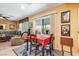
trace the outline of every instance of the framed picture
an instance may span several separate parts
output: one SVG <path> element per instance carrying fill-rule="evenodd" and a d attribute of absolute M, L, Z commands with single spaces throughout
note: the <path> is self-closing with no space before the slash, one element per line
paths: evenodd
<path fill-rule="evenodd" d="M 9 29 L 13 30 L 14 28 L 15 30 L 15 25 L 10 24 L 9 27 Z"/>
<path fill-rule="evenodd" d="M 70 25 L 68 24 L 64 25 L 61 25 L 61 36 L 70 36 Z"/>
<path fill-rule="evenodd" d="M 62 12 L 61 15 L 61 23 L 69 23 L 70 21 L 70 11 L 64 11 L 66 12 Z"/>

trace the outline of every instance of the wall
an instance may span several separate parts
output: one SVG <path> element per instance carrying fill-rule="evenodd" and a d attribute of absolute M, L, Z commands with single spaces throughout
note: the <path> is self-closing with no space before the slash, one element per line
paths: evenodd
<path fill-rule="evenodd" d="M 61 34 L 61 12 L 65 11 L 70 10 L 71 14 L 70 16 L 70 20 L 71 22 L 70 23 L 71 27 L 70 31 L 71 29 L 71 36 L 69 36 L 73 38 L 73 46 L 74 44 L 73 49 L 73 50 L 74 55 L 77 51 L 78 52 L 78 4 L 64 4 L 60 5 L 54 8 L 51 8 L 47 10 L 41 12 L 33 15 L 28 18 L 33 21 L 34 21 L 35 18 L 38 17 L 42 16 L 53 13 L 57 13 L 55 16 L 55 22 L 54 20 L 55 24 L 51 24 L 55 26 L 54 30 L 55 28 L 54 32 L 55 31 L 54 33 L 55 39 L 55 49 L 57 49 L 61 50 L 60 40 Z M 69 50 L 69 48 L 65 47 L 66 50 Z"/>
<path fill-rule="evenodd" d="M 0 19 L 0 25 L 3 24 L 4 25 L 4 29 L 2 30 L 0 30 L 1 31 L 18 31 L 19 25 L 20 24 L 16 21 L 11 21 L 4 19 Z M 12 30 L 10 29 L 9 28 L 10 25 L 14 25 L 15 27 L 16 28 Z"/>

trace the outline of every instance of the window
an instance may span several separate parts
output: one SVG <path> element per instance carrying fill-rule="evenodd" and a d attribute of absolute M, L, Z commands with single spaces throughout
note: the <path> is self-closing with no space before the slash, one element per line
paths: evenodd
<path fill-rule="evenodd" d="M 35 22 L 35 32 L 37 32 L 37 34 L 41 34 L 42 32 L 42 20 L 40 19 L 36 19 Z"/>
<path fill-rule="evenodd" d="M 32 29 L 33 25 L 32 21 L 31 23 L 30 21 L 28 25 L 29 29 Z"/>
<path fill-rule="evenodd" d="M 46 19 L 45 17 L 42 21 L 42 33 L 45 34 L 46 34 L 46 30 L 47 31 L 49 32 L 48 35 L 50 32 L 50 18 L 48 16 Z"/>
<path fill-rule="evenodd" d="M 40 34 L 46 34 L 47 29 L 50 34 L 50 17 L 48 15 L 47 17 L 39 18 L 41 19 L 36 19 L 35 22 L 36 24 L 35 25 L 36 31 Z"/>
<path fill-rule="evenodd" d="M 28 23 L 26 22 L 22 23 L 20 23 L 19 26 L 19 31 L 23 32 L 27 32 L 28 30 Z"/>

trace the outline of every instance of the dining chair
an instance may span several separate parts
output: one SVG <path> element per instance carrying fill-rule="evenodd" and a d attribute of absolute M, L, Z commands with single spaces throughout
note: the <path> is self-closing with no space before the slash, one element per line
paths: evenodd
<path fill-rule="evenodd" d="M 38 45 L 39 46 L 41 46 L 37 41 L 36 35 L 35 34 L 31 34 L 30 37 L 31 41 L 30 39 L 30 54 L 31 56 L 31 52 L 34 51 L 36 52 L 34 52 L 36 56 L 37 54 Z M 34 49 L 33 50 L 33 48 L 34 48 Z"/>
<path fill-rule="evenodd" d="M 35 37 L 31 38 L 33 37 L 30 38 L 35 40 L 32 42 L 31 40 L 30 43 L 31 43 L 30 48 L 30 55 L 33 50 L 35 51 L 35 56 L 39 54 L 40 52 L 44 52 L 42 50 L 42 45 L 38 43 L 36 36 L 37 35 L 31 35 Z M 49 52 L 51 56 L 53 55 L 54 57 L 54 52 L 52 55 L 52 42 L 53 42 L 52 38 L 53 34 L 51 34 L 50 37 L 48 45 L 44 48 L 44 51 L 46 51 L 46 55 L 48 55 Z M 32 51 L 33 46 L 35 49 L 33 49 Z M 40 50 L 40 48 L 41 48 L 41 49 Z"/>
<path fill-rule="evenodd" d="M 25 37 L 29 35 L 28 34 L 27 32 L 23 32 L 21 35 L 22 39 L 27 43 L 27 48 L 26 48 L 28 52 L 28 39 Z"/>
<path fill-rule="evenodd" d="M 29 34 L 27 32 L 23 32 L 21 35 L 22 39 L 26 39 L 24 38 Z"/>
<path fill-rule="evenodd" d="M 47 53 L 48 56 L 48 51 L 52 57 L 52 55 L 54 56 L 54 52 L 53 41 L 54 37 L 53 39 L 53 34 L 50 34 L 50 37 L 48 45 L 49 49 L 48 50 L 46 46 L 46 49 L 45 49 Z M 52 53 L 53 53 L 53 54 L 52 54 Z"/>

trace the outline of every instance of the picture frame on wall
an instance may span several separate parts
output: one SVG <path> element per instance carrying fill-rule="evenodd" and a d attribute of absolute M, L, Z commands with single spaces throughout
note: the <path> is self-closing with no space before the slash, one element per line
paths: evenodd
<path fill-rule="evenodd" d="M 61 25 L 61 36 L 70 36 L 70 24 L 65 24 L 67 25 Z"/>
<path fill-rule="evenodd" d="M 70 21 L 70 11 L 64 11 L 66 12 L 61 12 L 61 23 L 69 23 Z"/>

